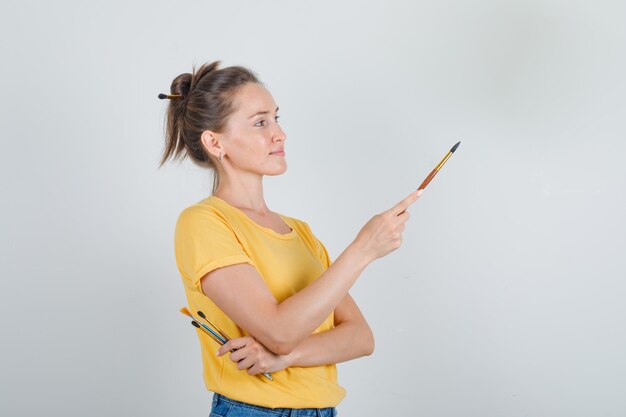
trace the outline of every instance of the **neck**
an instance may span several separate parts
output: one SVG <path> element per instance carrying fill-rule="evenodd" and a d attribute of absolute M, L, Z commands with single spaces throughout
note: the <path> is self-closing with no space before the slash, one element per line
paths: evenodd
<path fill-rule="evenodd" d="M 221 178 L 220 183 L 213 195 L 221 199 L 238 208 L 250 210 L 260 214 L 268 214 L 270 211 L 265 202 L 263 193 L 262 176 L 258 176 L 253 178 L 252 177 L 245 181 L 240 178 L 239 181 L 233 181 L 226 178 Z"/>

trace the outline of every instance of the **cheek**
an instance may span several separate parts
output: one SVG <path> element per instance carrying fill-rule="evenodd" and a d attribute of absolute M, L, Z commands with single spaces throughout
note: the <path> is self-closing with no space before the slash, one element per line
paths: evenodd
<path fill-rule="evenodd" d="M 269 157 L 270 148 L 267 139 L 258 134 L 246 133 L 242 132 L 233 142 L 236 143 L 236 147 L 233 151 L 234 154 L 238 156 L 235 158 L 242 162 L 257 163 L 265 158 Z"/>
<path fill-rule="evenodd" d="M 247 158 L 257 160 L 265 156 L 269 153 L 267 146 L 262 142 L 258 140 L 251 140 L 244 144 L 242 150 L 246 157 Z"/>

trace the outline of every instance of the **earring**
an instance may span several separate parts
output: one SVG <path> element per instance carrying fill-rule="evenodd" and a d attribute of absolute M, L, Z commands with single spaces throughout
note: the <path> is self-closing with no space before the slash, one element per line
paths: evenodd
<path fill-rule="evenodd" d="M 222 161 L 222 153 L 221 151 L 218 159 L 221 161 Z"/>

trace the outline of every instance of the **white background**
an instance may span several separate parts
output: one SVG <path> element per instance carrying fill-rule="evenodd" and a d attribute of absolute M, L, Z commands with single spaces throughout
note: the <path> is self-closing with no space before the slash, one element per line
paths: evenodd
<path fill-rule="evenodd" d="M 0 314 L 2 337 L 0 407 L 1 416 L 208 416 L 211 396 L 204 388 L 197 335 L 178 311 L 186 302 L 173 254 L 173 227 L 181 209 L 211 194 L 211 175 L 187 161 L 157 169 L 163 146 L 164 102 L 157 99 L 175 76 L 205 62 L 221 59 L 224 65 L 244 65 L 255 71 L 275 97 L 286 133 L 287 173 L 265 179 L 265 198 L 271 210 L 307 221 L 335 260 L 371 216 L 386 209 L 414 190 L 456 141 L 463 143 L 412 208 L 401 248 L 368 267 L 351 292 L 374 330 L 377 346 L 374 355 L 338 365 L 340 383 L 349 393 L 338 407 L 339 416 L 522 417 L 626 416 L 625 248 L 626 54 L 625 3 L 616 1 L 321 1 L 38 2 L 5 0 L 0 7 L 2 182 Z"/>

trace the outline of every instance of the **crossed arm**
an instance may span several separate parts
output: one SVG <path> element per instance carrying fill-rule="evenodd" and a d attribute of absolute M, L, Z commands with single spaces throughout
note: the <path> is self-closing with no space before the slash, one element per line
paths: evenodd
<path fill-rule="evenodd" d="M 313 334 L 304 340 L 291 352 L 287 355 L 289 366 L 312 366 L 338 363 L 372 354 L 374 350 L 374 338 L 371 330 L 367 322 L 351 296 L 347 294 L 334 311 L 335 327 L 327 331 Z"/>
<path fill-rule="evenodd" d="M 202 290 L 230 317 L 253 336 L 233 339 L 222 346 L 216 354 L 223 355 L 235 348 L 230 357 L 241 370 L 248 369 L 249 374 L 281 370 L 290 366 L 313 366 L 338 363 L 370 354 L 374 351 L 374 338 L 370 328 L 358 307 L 348 292 L 349 286 L 367 266 L 350 252 L 344 252 L 316 281 L 279 305 L 255 269 L 247 264 L 238 264 L 214 270 L 201 279 Z M 328 331 L 312 334 L 317 327 L 332 310 L 334 314 L 334 327 Z M 249 307 L 241 310 L 241 305 Z M 283 333 L 282 337 L 274 337 Z"/>
<path fill-rule="evenodd" d="M 235 362 L 240 370 L 248 370 L 248 374 L 252 375 L 263 372 L 275 372 L 291 366 L 305 367 L 339 363 L 374 353 L 374 338 L 370 328 L 361 312 L 351 296 L 347 294 L 334 311 L 334 328 L 323 332 L 312 334 L 299 343 L 291 352 L 281 355 L 272 352 L 251 336 L 233 339 L 219 349 L 218 355 L 222 355 L 234 348 L 239 349 L 230 355 L 230 359 Z"/>

